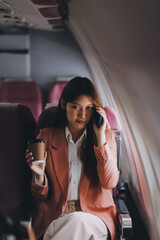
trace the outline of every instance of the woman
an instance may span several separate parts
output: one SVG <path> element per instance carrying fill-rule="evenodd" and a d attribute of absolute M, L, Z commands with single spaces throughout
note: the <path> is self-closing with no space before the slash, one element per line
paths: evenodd
<path fill-rule="evenodd" d="M 37 237 L 40 237 L 45 231 L 44 239 L 63 240 L 71 240 L 108 239 L 110 234 L 111 239 L 115 239 L 115 229 L 116 209 L 112 197 L 111 189 L 115 187 L 118 181 L 119 173 L 117 167 L 117 157 L 114 131 L 106 128 L 107 124 L 107 118 L 94 86 L 91 81 L 86 78 L 77 77 L 69 81 L 63 91 L 59 102 L 53 127 L 40 130 L 40 132 L 37 138 L 43 138 L 46 144 L 46 150 L 43 164 L 34 164 L 34 159 L 32 153 L 27 151 L 26 159 L 29 166 L 32 171 L 33 175 L 31 190 L 34 197 L 37 202 L 37 211 L 33 220 L 33 226 Z M 98 128 L 95 123 L 94 116 L 95 111 L 103 117 L 102 125 Z"/>

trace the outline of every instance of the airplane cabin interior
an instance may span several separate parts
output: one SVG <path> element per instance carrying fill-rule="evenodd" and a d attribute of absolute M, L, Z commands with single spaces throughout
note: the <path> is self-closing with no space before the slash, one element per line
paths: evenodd
<path fill-rule="evenodd" d="M 24 224 L 31 227 L 32 209 L 33 204 L 28 186 L 31 176 L 25 161 L 24 154 L 28 140 L 36 136 L 41 128 L 52 127 L 52 122 L 55 116 L 55 111 L 63 89 L 69 80 L 76 76 L 87 77 L 94 83 L 104 107 L 110 126 L 115 131 L 116 135 L 118 166 L 120 173 L 118 185 L 112 192 L 117 208 L 117 231 L 120 239 L 131 240 L 160 240 L 160 234 L 160 136 L 159 132 L 160 114 L 160 99 L 159 95 L 160 83 L 160 2 L 156 0 L 117 1 L 113 0 L 30 0 L 0 0 L 0 190 L 1 194 L 0 201 L 0 239 L 6 231 L 20 239 L 28 238 L 34 240 L 34 233 L 26 231 Z"/>

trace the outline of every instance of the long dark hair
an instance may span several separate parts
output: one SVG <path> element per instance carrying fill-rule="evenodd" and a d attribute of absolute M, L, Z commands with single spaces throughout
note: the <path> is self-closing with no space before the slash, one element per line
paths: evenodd
<path fill-rule="evenodd" d="M 89 79 L 80 77 L 75 77 L 67 83 L 63 90 L 62 94 L 60 99 L 63 99 L 64 103 L 72 102 L 76 100 L 80 95 L 84 95 L 89 97 L 92 101 L 93 105 L 97 106 L 102 107 L 102 105 L 96 90 L 93 84 Z M 84 173 L 93 185 L 98 185 L 99 181 L 97 171 L 97 162 L 94 151 L 94 145 L 96 142 L 95 132 L 94 134 L 92 119 L 87 125 L 86 127 L 87 131 L 87 136 L 85 140 L 82 144 L 81 151 L 81 158 L 84 165 Z M 67 123 L 67 118 L 65 109 L 61 107 L 61 100 L 60 100 L 58 105 L 56 114 L 55 119 L 53 124 L 54 128 L 59 129 L 63 129 L 66 127 Z"/>

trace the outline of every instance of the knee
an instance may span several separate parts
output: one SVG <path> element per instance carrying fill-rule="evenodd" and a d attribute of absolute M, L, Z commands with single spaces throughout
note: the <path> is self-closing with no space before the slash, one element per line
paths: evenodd
<path fill-rule="evenodd" d="M 81 212 L 74 212 L 71 217 L 72 221 L 76 224 L 84 223 L 85 221 L 85 213 Z"/>

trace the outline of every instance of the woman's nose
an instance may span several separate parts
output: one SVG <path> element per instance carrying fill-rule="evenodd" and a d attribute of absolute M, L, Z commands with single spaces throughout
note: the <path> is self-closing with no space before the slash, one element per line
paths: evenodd
<path fill-rule="evenodd" d="M 82 109 L 81 109 L 79 113 L 79 116 L 83 119 L 87 118 L 86 117 L 86 111 Z"/>

